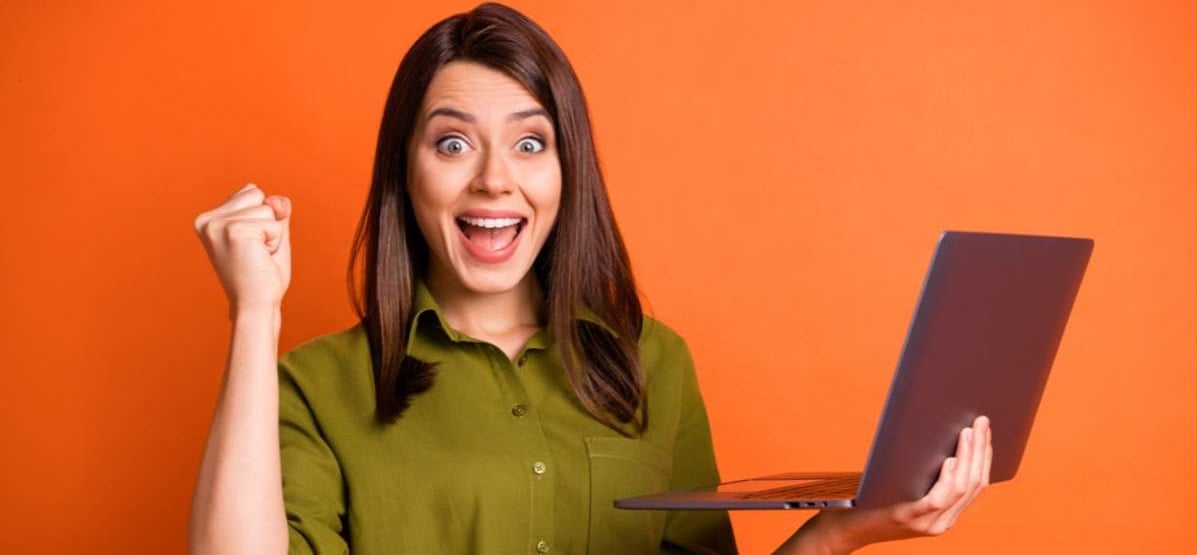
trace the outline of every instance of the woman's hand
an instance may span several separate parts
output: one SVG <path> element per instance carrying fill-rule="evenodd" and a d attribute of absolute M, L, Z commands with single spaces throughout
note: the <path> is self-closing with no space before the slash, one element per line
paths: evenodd
<path fill-rule="evenodd" d="M 980 415 L 971 427 L 961 430 L 955 455 L 944 460 L 939 478 L 926 495 L 919 500 L 881 508 L 821 512 L 805 524 L 800 530 L 778 549 L 777 553 L 849 553 L 866 545 L 878 542 L 942 534 L 952 527 L 961 514 L 988 485 L 992 460 L 991 432 L 988 418 Z"/>
<path fill-rule="evenodd" d="M 284 196 L 268 196 L 255 185 L 248 184 L 219 206 L 201 214 L 195 219 L 194 227 L 216 271 L 230 304 L 231 313 L 248 307 L 279 307 L 289 285 L 291 270 L 289 227 L 292 203 Z"/>

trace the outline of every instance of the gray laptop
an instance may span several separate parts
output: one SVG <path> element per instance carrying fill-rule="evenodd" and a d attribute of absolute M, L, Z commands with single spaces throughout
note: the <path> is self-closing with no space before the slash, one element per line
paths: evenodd
<path fill-rule="evenodd" d="M 627 509 L 782 509 L 876 507 L 914 500 L 926 494 L 937 478 L 943 459 L 953 454 L 959 431 L 983 413 L 991 419 L 994 454 L 990 482 L 1010 480 L 1018 469 L 1046 381 L 1094 244 L 1092 239 L 948 231 L 941 236 L 923 287 L 864 471 L 860 472 L 791 472 L 726 483 L 703 490 L 673 492 L 616 500 L 615 507 Z"/>

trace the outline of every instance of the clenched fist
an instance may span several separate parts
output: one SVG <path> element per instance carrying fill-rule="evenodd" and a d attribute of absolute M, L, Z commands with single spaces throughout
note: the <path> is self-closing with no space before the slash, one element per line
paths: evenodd
<path fill-rule="evenodd" d="M 221 205 L 202 213 L 195 219 L 194 227 L 216 271 L 230 304 L 230 312 L 253 308 L 278 308 L 290 282 L 291 268 L 291 252 L 289 234 L 289 225 L 292 207 L 289 199 L 281 196 L 268 196 L 255 185 L 251 183 L 235 193 Z"/>

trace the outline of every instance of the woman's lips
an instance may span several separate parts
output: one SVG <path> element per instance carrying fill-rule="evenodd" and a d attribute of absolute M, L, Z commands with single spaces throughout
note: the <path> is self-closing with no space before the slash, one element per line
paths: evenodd
<path fill-rule="evenodd" d="M 526 223 L 523 218 L 506 216 L 501 217 L 487 216 L 478 216 L 471 214 L 458 217 L 456 221 L 462 243 L 468 254 L 480 262 L 492 264 L 504 262 L 514 254 Z"/>

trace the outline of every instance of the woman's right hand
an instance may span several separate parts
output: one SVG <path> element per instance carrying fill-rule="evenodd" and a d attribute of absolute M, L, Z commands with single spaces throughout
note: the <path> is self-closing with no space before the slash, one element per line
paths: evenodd
<path fill-rule="evenodd" d="M 221 205 L 202 213 L 195 219 L 194 227 L 206 251 L 229 301 L 231 312 L 253 307 L 279 307 L 290 282 L 291 270 L 291 252 L 289 234 L 289 225 L 292 207 L 289 199 L 279 195 L 267 196 L 252 182 L 235 193 Z"/>

